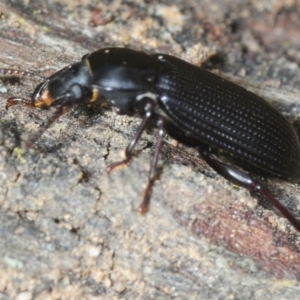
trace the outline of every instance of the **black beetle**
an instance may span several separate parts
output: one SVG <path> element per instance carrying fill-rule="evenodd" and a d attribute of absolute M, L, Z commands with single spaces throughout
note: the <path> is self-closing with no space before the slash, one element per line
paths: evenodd
<path fill-rule="evenodd" d="M 36 88 L 30 100 L 14 97 L 8 98 L 6 108 L 16 104 L 45 108 L 54 106 L 58 109 L 46 126 L 27 144 L 28 148 L 35 142 L 45 129 L 61 115 L 65 108 L 76 103 L 100 101 L 106 101 L 115 107 L 118 114 L 141 117 L 143 120 L 135 136 L 125 150 L 126 160 L 112 164 L 107 168 L 108 172 L 119 165 L 129 163 L 132 157 L 132 152 L 144 130 L 149 127 L 158 129 L 158 138 L 150 169 L 148 182 L 140 209 L 143 214 L 147 210 L 153 185 L 157 177 L 157 164 L 165 133 L 186 145 L 197 148 L 204 159 L 215 171 L 230 181 L 258 194 L 272 203 L 291 223 L 300 232 L 300 223 L 268 190 L 253 174 L 260 176 L 276 177 L 292 181 L 298 181 L 300 177 L 300 144 L 294 129 L 281 113 L 263 99 L 246 89 L 180 59 L 166 54 L 149 54 L 125 48 L 105 48 L 83 56 L 81 61 L 70 65 L 47 78 Z M 1 69 L 1 75 L 10 75 L 11 70 Z M 23 75 L 30 76 L 29 72 Z"/>

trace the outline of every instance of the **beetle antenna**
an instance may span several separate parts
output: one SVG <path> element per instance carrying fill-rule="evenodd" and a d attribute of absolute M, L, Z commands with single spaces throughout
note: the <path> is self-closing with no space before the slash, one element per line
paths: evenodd
<path fill-rule="evenodd" d="M 7 102 L 5 107 L 6 111 L 10 106 L 18 105 L 20 104 L 24 106 L 34 107 L 33 101 L 25 98 L 17 97 L 11 97 L 7 99 Z"/>
<path fill-rule="evenodd" d="M 0 76 L 3 77 L 17 77 L 15 76 L 23 77 L 31 79 L 44 80 L 46 80 L 46 78 L 42 76 L 34 74 L 35 73 L 28 72 L 23 70 L 13 69 L 4 68 L 0 68 Z"/>
<path fill-rule="evenodd" d="M 64 113 L 67 107 L 65 106 L 59 106 L 54 113 L 51 118 L 48 119 L 47 123 L 40 128 L 36 134 L 25 143 L 24 148 L 25 151 L 31 148 L 35 143 L 48 128 Z"/>

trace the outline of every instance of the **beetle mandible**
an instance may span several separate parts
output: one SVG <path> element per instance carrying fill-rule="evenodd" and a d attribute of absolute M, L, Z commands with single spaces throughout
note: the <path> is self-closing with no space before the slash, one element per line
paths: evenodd
<path fill-rule="evenodd" d="M 142 121 L 134 137 L 125 150 L 126 159 L 107 166 L 108 172 L 120 165 L 131 162 L 133 151 L 144 130 L 149 127 L 158 129 L 158 138 L 149 173 L 149 177 L 140 211 L 144 214 L 148 207 L 153 186 L 157 176 L 157 164 L 164 137 L 167 134 L 185 145 L 197 148 L 205 161 L 218 173 L 230 181 L 260 195 L 274 205 L 291 223 L 300 232 L 300 223 L 271 193 L 258 178 L 262 176 L 279 178 L 295 182 L 300 180 L 300 144 L 294 129 L 281 113 L 259 96 L 231 82 L 173 56 L 164 54 L 149 54 L 125 48 L 105 48 L 83 56 L 81 61 L 72 64 L 43 80 L 36 88 L 30 100 L 11 96 L 7 101 L 6 108 L 18 104 L 32 107 L 47 108 L 52 106 L 56 107 L 56 111 L 45 127 L 40 130 L 27 144 L 28 149 L 40 136 L 63 112 L 65 108 L 77 103 L 88 103 L 98 101 L 106 101 L 116 108 L 118 114 L 141 117 Z M 8 69 L 0 69 L 0 75 L 13 75 L 19 72 Z M 30 73 L 24 72 L 25 76 L 34 77 Z"/>

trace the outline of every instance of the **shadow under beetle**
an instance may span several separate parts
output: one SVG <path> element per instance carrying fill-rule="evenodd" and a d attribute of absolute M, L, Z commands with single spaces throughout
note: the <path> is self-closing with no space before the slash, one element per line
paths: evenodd
<path fill-rule="evenodd" d="M 300 223 L 269 191 L 253 174 L 259 176 L 276 177 L 295 182 L 300 180 L 300 144 L 294 129 L 281 113 L 263 99 L 251 92 L 203 69 L 190 64 L 178 58 L 164 54 L 148 54 L 124 48 L 105 48 L 83 56 L 81 61 L 68 66 L 42 81 L 34 91 L 30 100 L 11 96 L 7 101 L 6 108 L 18 104 L 32 107 L 47 108 L 53 106 L 57 108 L 55 113 L 45 126 L 26 144 L 27 148 L 31 147 L 44 131 L 63 113 L 65 108 L 77 103 L 105 101 L 115 107 L 118 114 L 142 117 L 142 122 L 125 151 L 126 158 L 107 167 L 108 172 L 120 165 L 127 164 L 131 161 L 133 151 L 145 128 L 158 128 L 158 138 L 149 173 L 149 177 L 140 211 L 145 214 L 149 204 L 152 188 L 157 177 L 157 164 L 163 141 L 166 134 L 186 145 L 197 148 L 204 159 L 215 171 L 230 181 L 260 195 L 274 205 L 290 222 L 300 232 Z M 0 76 L 21 75 L 36 78 L 43 78 L 32 74 L 6 69 L 0 69 Z"/>

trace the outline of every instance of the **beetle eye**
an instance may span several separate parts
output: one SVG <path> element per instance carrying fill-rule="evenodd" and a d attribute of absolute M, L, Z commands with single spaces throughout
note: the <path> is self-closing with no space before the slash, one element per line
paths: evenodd
<path fill-rule="evenodd" d="M 75 84 L 71 86 L 70 91 L 72 94 L 72 96 L 76 99 L 80 99 L 82 96 L 82 90 L 80 85 L 76 84 Z"/>

